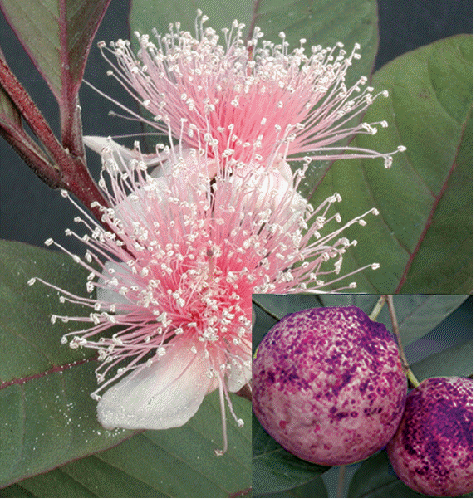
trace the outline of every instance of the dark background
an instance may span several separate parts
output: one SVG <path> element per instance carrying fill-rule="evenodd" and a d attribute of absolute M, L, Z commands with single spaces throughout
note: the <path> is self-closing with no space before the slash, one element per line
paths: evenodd
<path fill-rule="evenodd" d="M 20 241 L 39 246 L 49 237 L 73 251 L 83 253 L 82 245 L 64 235 L 64 231 L 67 226 L 76 229 L 73 218 L 77 213 L 75 208 L 57 192 L 50 189 L 35 176 L 4 140 L 0 138 L 0 239 Z M 462 33 L 472 33 L 472 0 L 378 0 L 380 43 L 375 65 L 375 70 L 404 53 L 443 38 Z M 0 45 L 11 68 L 39 105 L 46 119 L 57 134 L 59 130 L 57 105 L 49 89 L 18 43 L 14 34 L 0 12 Z M 80 93 L 81 102 L 87 102 L 87 112 L 83 113 L 84 134 L 115 135 L 140 133 L 140 127 L 136 123 L 115 118 L 107 118 L 107 112 L 115 106 L 84 85 Z M 112 0 L 95 40 L 109 41 L 129 37 L 127 25 L 129 2 L 125 0 Z M 84 77 L 133 110 L 136 103 L 117 86 L 109 84 L 105 73 L 108 67 L 94 43 Z M 93 176 L 98 178 L 99 162 L 97 155 L 90 153 L 88 160 Z M 472 297 L 462 307 L 472 319 Z M 99 123 L 104 123 L 104 129 L 100 130 Z"/>

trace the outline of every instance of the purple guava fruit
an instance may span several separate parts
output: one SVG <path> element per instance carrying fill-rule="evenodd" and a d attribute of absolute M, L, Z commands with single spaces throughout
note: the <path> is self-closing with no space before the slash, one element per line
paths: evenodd
<path fill-rule="evenodd" d="M 286 316 L 269 331 L 260 344 L 253 365 L 253 406 L 255 414 L 266 431 L 287 450 L 301 459 L 322 465 L 343 465 L 363 460 L 384 446 L 393 437 L 402 416 L 407 388 L 406 378 L 400 362 L 397 346 L 393 337 L 382 324 L 373 321 L 358 307 L 336 307 L 305 310 Z"/>
<path fill-rule="evenodd" d="M 452 377 L 426 379 L 407 396 L 405 411 L 399 427 L 394 437 L 387 446 L 387 452 L 391 463 L 398 477 L 413 490 L 427 495 L 446 496 L 454 496 L 466 494 L 473 491 L 473 380 L 465 378 Z"/>

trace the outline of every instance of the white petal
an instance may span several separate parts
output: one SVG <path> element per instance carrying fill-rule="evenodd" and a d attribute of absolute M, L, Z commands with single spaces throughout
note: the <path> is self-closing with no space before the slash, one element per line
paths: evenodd
<path fill-rule="evenodd" d="M 182 161 L 180 162 L 177 157 L 168 160 L 163 163 L 163 170 L 170 174 L 178 172 L 188 180 L 199 177 L 200 174 L 205 174 L 207 177 L 212 178 L 216 176 L 219 170 L 218 160 L 206 158 L 205 156 L 199 156 L 199 152 L 195 149 L 191 148 L 183 148 L 179 151 Z M 176 151 L 175 155 L 178 156 L 178 151 Z"/>
<path fill-rule="evenodd" d="M 115 304 L 129 304 L 130 300 L 116 291 L 112 289 L 106 288 L 96 287 L 96 296 L 97 300 L 98 300 Z M 103 277 L 100 277 L 98 283 L 104 286 L 106 279 L 111 279 L 110 269 L 121 274 L 129 274 L 131 277 L 131 272 L 126 270 L 122 264 L 121 266 L 118 262 L 112 261 L 107 261 L 105 264 L 105 269 L 102 273 Z"/>
<path fill-rule="evenodd" d="M 113 142 L 110 138 L 98 136 L 83 136 L 83 140 L 84 144 L 95 152 L 101 154 L 103 149 L 109 147 Z"/>
<path fill-rule="evenodd" d="M 227 381 L 227 387 L 230 392 L 234 393 L 240 390 L 245 384 L 249 382 L 252 376 L 252 369 L 244 366 L 241 367 L 237 366 L 232 366 Z"/>
<path fill-rule="evenodd" d="M 169 347 L 163 357 L 154 357 L 154 362 L 150 367 L 145 366 L 137 369 L 105 392 L 98 404 L 97 408 L 98 420 L 105 428 L 116 427 L 135 429 L 163 429 L 182 426 L 196 413 L 210 387 L 215 381 L 208 377 L 209 361 L 199 352 L 195 354 L 191 352 L 192 341 L 181 340 Z"/>
<path fill-rule="evenodd" d="M 288 163 L 284 161 L 276 163 L 278 174 L 274 175 L 274 180 L 271 186 L 277 189 L 279 193 L 278 201 L 281 202 L 285 190 L 293 189 L 293 173 Z M 308 202 L 295 190 L 291 202 L 291 208 L 298 213 L 303 213 L 307 208 Z"/>
<path fill-rule="evenodd" d="M 252 199 L 253 209 L 256 212 L 263 211 L 269 209 L 273 211 L 278 209 L 283 211 L 294 207 L 293 205 L 298 195 L 292 184 L 291 174 L 289 182 L 286 177 L 287 173 L 284 166 L 289 169 L 289 166 L 283 163 L 277 168 L 271 168 L 257 170 L 249 175 L 247 170 L 243 171 L 240 176 L 236 176 L 232 179 L 237 190 L 243 190 L 248 193 L 246 197 L 247 204 Z M 258 194 L 257 199 L 253 196 L 256 190 Z"/>
<path fill-rule="evenodd" d="M 152 167 L 160 165 L 163 159 L 168 156 L 157 154 L 142 154 L 136 150 L 127 148 L 114 141 L 110 137 L 92 136 L 84 136 L 83 141 L 85 145 L 95 152 L 102 155 L 105 148 L 108 148 L 112 150 L 114 154 L 114 158 L 118 166 L 123 170 L 125 170 L 124 162 L 128 162 L 132 159 L 138 159 L 143 161 L 147 167 Z"/>
<path fill-rule="evenodd" d="M 292 185 L 293 181 L 293 173 L 288 163 L 284 161 L 280 161 L 275 165 L 278 170 L 282 176 L 286 181 L 288 184 Z"/>

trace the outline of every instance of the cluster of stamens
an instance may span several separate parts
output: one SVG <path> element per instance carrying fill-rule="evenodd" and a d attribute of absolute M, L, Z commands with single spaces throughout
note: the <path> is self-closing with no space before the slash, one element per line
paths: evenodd
<path fill-rule="evenodd" d="M 196 38 L 186 32 L 179 32 L 180 24 L 170 25 L 170 32 L 162 36 L 156 34 L 156 43 L 152 42 L 149 35 L 136 34 L 140 44 L 137 55 L 131 50 L 129 41 L 119 40 L 111 43 L 109 49 L 103 41 L 99 46 L 112 68 L 108 73 L 119 81 L 155 118 L 148 123 L 165 134 L 170 127 L 175 138 L 181 134 L 184 120 L 186 125 L 181 138 L 187 147 L 199 149 L 208 141 L 207 154 L 213 155 L 217 143 L 217 154 L 225 156 L 231 154 L 240 161 L 249 161 L 257 152 L 267 165 L 272 165 L 277 148 L 286 143 L 288 160 L 300 160 L 309 154 L 314 159 L 323 160 L 345 158 L 383 157 L 386 168 L 391 165 L 393 153 L 406 149 L 401 145 L 394 152 L 384 153 L 346 146 L 345 141 L 356 134 L 376 134 L 377 126 L 386 127 L 387 121 L 350 125 L 354 118 L 364 112 L 378 96 L 389 96 L 386 90 L 373 95 L 374 88 L 367 86 L 367 79 L 364 75 L 353 85 L 346 87 L 346 71 L 359 57 L 360 44 L 356 44 L 348 56 L 340 41 L 333 47 L 312 46 L 310 56 L 305 55 L 304 39 L 300 40 L 301 46 L 289 53 L 285 34 L 280 32 L 281 44 L 264 41 L 258 46 L 263 34 L 259 28 L 255 28 L 252 38 L 245 43 L 243 35 L 243 24 L 234 21 L 231 31 L 224 29 L 225 47 L 219 44 L 219 38 L 212 28 L 203 26 L 208 17 L 202 16 L 196 27 Z M 112 53 L 116 62 L 108 57 L 106 51 Z"/>

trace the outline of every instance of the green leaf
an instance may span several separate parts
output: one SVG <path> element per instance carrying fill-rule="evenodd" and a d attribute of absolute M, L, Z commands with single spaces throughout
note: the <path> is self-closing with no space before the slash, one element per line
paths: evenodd
<path fill-rule="evenodd" d="M 65 106 L 70 102 L 75 102 L 75 97 L 80 86 L 87 58 L 94 36 L 110 0 L 30 0 L 26 2 L 19 0 L 2 0 L 0 7 L 9 23 L 16 33 L 25 49 L 47 82 L 59 103 Z"/>
<path fill-rule="evenodd" d="M 281 492 L 288 491 L 296 487 L 300 487 L 310 483 L 329 468 L 304 461 L 294 456 L 284 449 L 271 437 L 267 434 L 254 415 L 253 418 L 253 431 L 252 435 L 253 455 L 252 467 L 253 475 L 253 491 L 255 497 L 265 497 L 275 493 L 279 497 Z"/>
<path fill-rule="evenodd" d="M 390 464 L 387 453 L 383 450 L 364 461 L 353 477 L 351 481 L 348 493 L 348 497 L 355 497 L 359 498 L 366 497 L 379 497 L 383 498 L 392 497 L 400 498 L 405 497 L 409 498 L 426 497 L 432 497 L 414 491 L 398 479 Z M 463 496 L 455 496 L 458 497 L 472 497 L 472 494 Z"/>
<path fill-rule="evenodd" d="M 0 320 L 0 420 L 0 486 L 12 483 L 21 478 L 46 471 L 71 460 L 113 446 L 134 433 L 122 430 L 106 431 L 96 422 L 95 403 L 89 395 L 96 389 L 94 370 L 97 366 L 90 355 L 94 353 L 74 350 L 60 343 L 61 336 L 71 330 L 71 326 L 60 321 L 55 326 L 51 325 L 51 314 L 85 315 L 84 308 L 58 302 L 59 293 L 38 283 L 31 287 L 26 284 L 28 280 L 36 276 L 78 295 L 84 295 L 87 271 L 72 262 L 68 255 L 13 242 L 0 241 L 0 301 L 2 305 Z"/>
<path fill-rule="evenodd" d="M 38 248 L 21 243 L 0 240 L 0 300 L 2 307 L 0 318 L 0 342 L 2 346 L 0 350 L 0 381 L 5 384 L 21 378 L 32 377 L 53 369 L 60 365 L 87 359 L 82 350 L 71 350 L 60 343 L 61 335 L 71 331 L 71 325 L 59 321 L 53 326 L 50 319 L 53 314 L 64 315 L 79 315 L 85 311 L 82 307 L 59 303 L 59 292 L 38 283 L 28 287 L 27 282 L 34 277 L 38 277 L 74 294 L 87 296 L 85 285 L 88 272 L 80 266 L 73 263 L 70 257 L 62 253 Z"/>
<path fill-rule="evenodd" d="M 322 497 L 329 497 L 325 484 L 321 476 L 317 476 L 303 485 L 297 486 L 292 488 L 292 489 L 281 492 L 269 493 L 259 497 L 278 497 L 276 498 L 285 497 L 293 497 L 308 498 L 313 497 L 317 498 Z"/>
<path fill-rule="evenodd" d="M 374 77 L 372 83 L 376 90 L 388 89 L 391 97 L 377 99 L 363 119 L 368 122 L 389 121 L 389 128 L 380 130 L 375 136 L 358 136 L 351 145 L 381 151 L 395 150 L 400 143 L 407 147 L 406 153 L 396 155 L 391 170 L 383 170 L 379 160 L 343 160 L 335 162 L 317 190 L 312 203 L 316 204 L 337 191 L 344 198 L 339 208 L 343 223 L 375 206 L 380 212 L 380 216 L 368 218 L 365 229 L 354 225 L 344 234 L 359 243 L 347 253 L 341 273 L 347 273 L 369 263 L 380 262 L 380 269 L 356 275 L 357 292 L 380 293 L 466 293 L 472 290 L 472 35 L 459 35 L 426 46 L 404 55 L 384 66 Z"/>
<path fill-rule="evenodd" d="M 0 497 L 53 497 L 52 491 L 55 490 L 55 497 L 98 497 L 94 494 L 92 494 L 89 490 L 63 472 L 60 467 L 48 473 L 24 480 L 18 483 L 0 490 Z M 78 463 L 95 458 L 86 458 Z M 21 495 L 16 495 L 19 491 Z M 100 471 L 100 462 L 98 466 Z M 98 476 L 96 471 L 95 476 Z"/>
<path fill-rule="evenodd" d="M 431 331 L 464 302 L 469 297 L 466 295 L 397 295 L 393 297 L 402 344 L 406 346 L 421 338 Z M 341 305 L 341 299 L 335 295 L 328 295 L 321 297 L 324 306 L 347 306 L 354 304 L 363 310 L 369 315 L 376 301 L 375 297 L 359 295 L 354 296 L 346 295 Z M 376 321 L 385 324 L 388 330 L 393 330 L 387 304 L 382 309 Z"/>
<path fill-rule="evenodd" d="M 348 83 L 355 81 L 363 74 L 369 74 L 376 54 L 378 40 L 376 6 L 376 2 L 372 0 L 344 0 L 336 2 L 329 0 L 269 0 L 265 2 L 256 2 L 249 0 L 230 2 L 223 0 L 207 0 L 176 2 L 172 0 L 132 0 L 130 22 L 132 34 L 134 31 L 151 34 L 154 28 L 160 33 L 168 32 L 170 23 L 180 22 L 180 29 L 195 34 L 195 22 L 198 7 L 210 18 L 206 25 L 215 29 L 218 35 L 223 27 L 230 27 L 234 19 L 244 23 L 248 29 L 258 26 L 264 33 L 264 39 L 280 43 L 279 32 L 285 32 L 290 50 L 299 47 L 299 40 L 303 38 L 307 39 L 307 46 L 315 45 L 332 46 L 338 41 L 342 41 L 350 51 L 356 42 L 360 44 L 363 57 L 348 77 Z"/>
<path fill-rule="evenodd" d="M 29 497 L 34 497 L 32 494 L 25 490 L 21 487 L 17 485 L 12 485 L 12 486 L 4 488 L 5 489 L 0 489 L 0 497 L 12 497 L 16 498 Z"/>
<path fill-rule="evenodd" d="M 223 497 L 245 491 L 251 487 L 251 461 L 252 457 L 251 436 L 251 403 L 247 400 L 233 395 L 232 400 L 236 414 L 246 422 L 242 428 L 238 428 L 232 418 L 228 417 L 229 450 L 223 457 L 215 457 L 214 450 L 221 447 L 221 427 L 218 394 L 215 392 L 205 399 L 198 412 L 184 427 L 162 431 L 147 432 L 140 436 L 141 440 L 147 439 L 147 443 L 138 448 L 134 447 L 137 437 L 115 448 L 100 454 L 100 458 L 106 460 L 109 464 L 120 467 L 133 476 L 156 488 L 166 495 L 174 497 Z M 146 461 L 150 460 L 150 464 L 145 466 L 136 456 L 144 456 Z"/>
<path fill-rule="evenodd" d="M 214 449 L 221 446 L 221 427 L 218 392 L 215 392 L 206 398 L 196 415 L 184 427 L 161 431 L 148 431 L 135 436 L 118 446 L 108 450 L 65 465 L 49 473 L 21 481 L 17 486 L 37 497 L 211 497 L 244 496 L 251 488 L 251 429 L 250 425 L 251 405 L 246 399 L 231 395 L 235 412 L 247 422 L 242 428 L 238 428 L 233 420 L 228 421 L 229 450 L 223 457 L 216 457 Z"/>
<path fill-rule="evenodd" d="M 348 493 L 348 497 L 427 497 L 412 490 L 399 480 L 390 465 L 386 451 L 382 451 L 365 460 L 355 474 L 350 484 Z"/>
<path fill-rule="evenodd" d="M 466 377 L 473 373 L 473 339 L 453 346 L 433 355 L 411 365 L 411 369 L 419 381 L 432 377 L 446 377 L 455 376 Z"/>
<path fill-rule="evenodd" d="M 431 331 L 466 300 L 467 295 L 397 295 L 393 297 L 402 344 L 406 346 L 421 338 Z M 341 306 L 357 306 L 369 315 L 372 311 L 379 297 L 371 295 L 348 295 L 322 295 L 318 296 L 298 295 L 279 296 L 275 295 L 253 295 L 254 302 L 256 302 L 279 318 L 290 313 L 309 308 Z M 258 345 L 275 321 L 271 319 L 267 320 L 263 314 L 258 316 L 257 322 L 253 330 L 253 340 L 254 346 Z M 385 324 L 388 330 L 392 330 L 392 324 L 386 304 L 375 321 Z"/>

